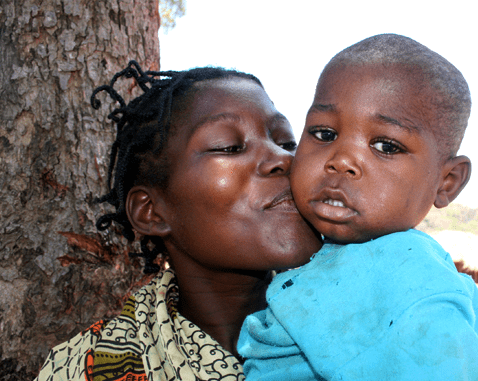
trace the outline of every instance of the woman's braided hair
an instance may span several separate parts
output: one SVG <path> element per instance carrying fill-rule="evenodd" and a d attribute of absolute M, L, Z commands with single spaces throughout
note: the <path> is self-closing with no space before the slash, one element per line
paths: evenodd
<path fill-rule="evenodd" d="M 98 199 L 100 203 L 107 202 L 115 207 L 116 212 L 103 215 L 98 218 L 96 225 L 99 230 L 106 230 L 114 221 L 122 226 L 122 235 L 132 242 L 135 238 L 133 228 L 127 216 L 125 206 L 128 193 L 133 186 L 141 184 L 166 188 L 169 174 L 169 158 L 162 157 L 170 132 L 173 100 L 185 94 L 195 82 L 213 79 L 236 77 L 252 80 L 262 87 L 261 81 L 249 74 L 216 67 L 196 68 L 184 71 L 143 71 L 137 61 L 130 61 L 125 69 L 114 75 L 109 85 L 104 85 L 95 89 L 91 97 L 91 106 L 98 110 L 102 103 L 96 98 L 98 93 L 104 91 L 119 104 L 108 116 L 117 126 L 116 139 L 112 145 L 108 170 L 108 193 Z M 131 256 L 145 257 L 144 273 L 156 273 L 160 268 L 154 261 L 159 253 L 167 253 L 162 238 L 146 236 L 141 239 L 141 253 L 130 253 Z M 133 77 L 143 93 L 126 104 L 123 98 L 114 88 L 116 81 L 122 77 L 129 78 Z"/>

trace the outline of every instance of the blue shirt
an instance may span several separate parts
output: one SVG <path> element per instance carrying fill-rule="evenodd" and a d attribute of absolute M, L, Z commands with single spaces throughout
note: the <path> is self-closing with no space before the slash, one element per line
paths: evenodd
<path fill-rule="evenodd" d="M 246 358 L 244 369 L 247 380 L 448 380 L 478 380 L 478 340 L 477 329 L 478 295 L 476 285 L 469 276 L 458 273 L 451 258 L 436 241 L 422 232 L 411 230 L 395 233 L 364 243 L 343 245 L 327 244 L 305 266 L 278 275 L 271 284 L 267 292 L 268 309 L 249 316 L 244 323 L 238 345 L 239 353 Z"/>

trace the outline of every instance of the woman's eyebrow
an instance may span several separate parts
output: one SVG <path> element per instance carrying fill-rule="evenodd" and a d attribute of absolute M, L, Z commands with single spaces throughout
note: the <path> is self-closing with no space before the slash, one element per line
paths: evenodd
<path fill-rule="evenodd" d="M 272 116 L 271 120 L 272 124 L 274 124 L 278 122 L 288 122 L 289 124 L 289 120 L 281 113 L 278 112 Z"/>
<path fill-rule="evenodd" d="M 233 113 L 229 113 L 225 112 L 227 113 L 222 113 L 206 116 L 199 121 L 193 128 L 193 132 L 194 131 L 207 124 L 219 122 L 217 121 L 236 121 L 234 122 L 240 121 L 240 117 L 237 114 Z"/>

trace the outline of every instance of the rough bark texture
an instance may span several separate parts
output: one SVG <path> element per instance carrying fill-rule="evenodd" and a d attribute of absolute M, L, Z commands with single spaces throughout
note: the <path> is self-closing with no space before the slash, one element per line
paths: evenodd
<path fill-rule="evenodd" d="M 0 0 L 0 299 L 0 380 L 30 380 L 38 371 L 51 347 L 68 339 L 97 320 L 116 315 L 130 292 L 145 281 L 139 262 L 129 260 L 127 243 L 112 231 L 99 235 L 94 225 L 95 220 L 105 209 L 95 203 L 94 198 L 105 193 L 107 155 L 114 136 L 114 127 L 106 117 L 111 109 L 111 102 L 104 100 L 101 110 L 94 111 L 89 104 L 89 96 L 94 88 L 107 82 L 134 57 L 144 68 L 159 70 L 159 46 L 157 31 L 159 27 L 158 0 L 117 0 L 111 1 L 65 0 Z M 125 81 L 122 94 L 134 91 Z"/>

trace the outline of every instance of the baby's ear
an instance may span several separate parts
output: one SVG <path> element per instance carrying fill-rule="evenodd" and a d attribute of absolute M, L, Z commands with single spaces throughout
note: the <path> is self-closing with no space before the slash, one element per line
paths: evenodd
<path fill-rule="evenodd" d="M 129 220 L 135 230 L 139 233 L 143 235 L 164 237 L 170 233 L 171 229 L 168 223 L 165 221 L 162 208 L 164 201 L 160 193 L 156 188 L 144 186 L 134 186 L 129 192 L 126 201 L 126 212 Z"/>
<path fill-rule="evenodd" d="M 438 190 L 434 205 L 437 208 L 441 208 L 445 207 L 456 198 L 466 185 L 468 183 L 471 173 L 471 162 L 469 158 L 465 156 L 457 156 L 447 161 L 443 167 L 443 178 L 441 186 Z"/>

